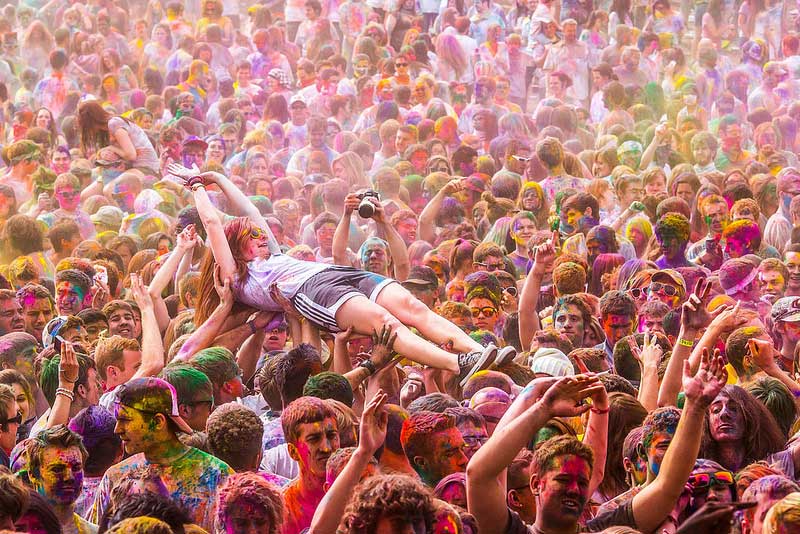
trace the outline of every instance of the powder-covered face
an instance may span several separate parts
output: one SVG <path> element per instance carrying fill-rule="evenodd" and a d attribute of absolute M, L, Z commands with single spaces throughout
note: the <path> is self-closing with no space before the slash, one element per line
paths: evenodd
<path fill-rule="evenodd" d="M 738 442 L 742 440 L 744 436 L 744 417 L 741 410 L 741 407 L 724 392 L 713 401 L 708 410 L 709 416 L 709 428 L 712 439 L 718 442 Z"/>
<path fill-rule="evenodd" d="M 467 304 L 472 312 L 474 325 L 478 328 L 492 332 L 498 320 L 498 309 L 492 301 L 482 297 L 472 298 Z"/>
<path fill-rule="evenodd" d="M 548 525 L 567 525 L 576 523 L 583 511 L 589 497 L 589 483 L 591 475 L 591 470 L 587 461 L 575 455 L 564 455 L 553 459 L 551 468 L 536 483 L 539 493 L 537 504 L 537 515 L 541 515 Z"/>
<path fill-rule="evenodd" d="M 647 464 L 648 470 L 655 475 L 659 473 L 661 464 L 668 448 L 674 436 L 675 428 L 671 428 L 667 431 L 658 431 L 654 432 L 650 445 L 646 448 Z"/>
<path fill-rule="evenodd" d="M 75 315 L 82 310 L 86 295 L 82 289 L 68 281 L 62 281 L 57 284 L 56 289 L 56 303 L 59 315 Z"/>
<path fill-rule="evenodd" d="M 488 433 L 485 426 L 477 426 L 471 422 L 461 424 L 458 428 L 465 443 L 465 447 L 464 451 L 468 459 L 471 458 L 488 439 Z M 453 484 L 453 486 L 462 487 L 457 484 Z M 448 500 L 447 502 L 453 502 Z"/>
<path fill-rule="evenodd" d="M 430 439 L 430 456 L 425 458 L 427 464 L 421 475 L 426 482 L 432 485 L 437 483 L 443 478 L 451 474 L 465 471 L 468 461 L 465 451 L 465 443 L 458 429 L 454 427 L 433 435 Z"/>
<path fill-rule="evenodd" d="M 250 499 L 242 498 L 236 501 L 235 505 L 229 510 L 225 519 L 224 528 L 225 534 L 260 534 L 269 531 L 270 527 L 269 516 L 263 506 L 253 502 Z"/>
<path fill-rule="evenodd" d="M 117 404 L 115 410 L 116 421 L 115 432 L 122 440 L 124 449 L 126 454 L 131 455 L 146 451 L 152 448 L 156 443 L 159 438 L 156 435 L 156 419 L 148 414 L 145 414 L 133 408 Z"/>
<path fill-rule="evenodd" d="M 453 482 L 447 485 L 441 494 L 441 498 L 446 502 L 459 506 L 465 509 L 467 505 L 466 496 L 466 489 L 463 484 Z"/>
<path fill-rule="evenodd" d="M 619 340 L 632 333 L 634 325 L 634 318 L 628 315 L 610 314 L 602 319 L 602 326 L 608 342 L 610 346 L 614 346 Z"/>
<path fill-rule="evenodd" d="M 786 281 L 781 272 L 774 270 L 767 270 L 758 272 L 758 283 L 761 294 L 766 298 L 772 302 L 783 296 L 786 286 Z"/>
<path fill-rule="evenodd" d="M 43 496 L 52 504 L 56 506 L 70 505 L 78 498 L 82 490 L 83 478 L 83 461 L 81 453 L 78 447 L 63 448 L 50 446 L 43 450 L 41 467 L 37 476 L 32 477 L 38 493 Z"/>
<path fill-rule="evenodd" d="M 336 420 L 331 417 L 318 422 L 300 424 L 297 430 L 297 439 L 295 443 L 290 443 L 289 448 L 292 458 L 300 464 L 301 472 L 305 471 L 313 476 L 324 479 L 327 460 L 340 447 L 339 435 Z"/>
<path fill-rule="evenodd" d="M 554 326 L 556 330 L 568 336 L 575 346 L 581 346 L 583 339 L 585 326 L 582 315 L 578 307 L 571 304 L 569 304 L 560 308 L 556 313 L 554 319 Z"/>

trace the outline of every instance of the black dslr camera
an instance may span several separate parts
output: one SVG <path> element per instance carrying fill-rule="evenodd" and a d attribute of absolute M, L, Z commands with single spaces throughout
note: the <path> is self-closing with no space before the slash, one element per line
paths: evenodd
<path fill-rule="evenodd" d="M 375 206 L 369 199 L 370 197 L 380 201 L 380 197 L 379 193 L 373 190 L 367 190 L 357 195 L 360 201 L 358 208 L 358 212 L 361 217 L 366 219 L 372 217 L 375 212 Z"/>

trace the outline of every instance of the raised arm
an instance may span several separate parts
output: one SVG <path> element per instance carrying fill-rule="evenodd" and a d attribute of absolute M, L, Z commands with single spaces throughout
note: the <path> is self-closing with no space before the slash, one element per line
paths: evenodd
<path fill-rule="evenodd" d="M 676 405 L 681 388 L 683 363 L 689 359 L 699 330 L 705 328 L 712 319 L 707 311 L 707 304 L 710 297 L 711 283 L 698 280 L 695 285 L 693 292 L 682 306 L 681 323 L 678 338 L 668 363 L 667 368 L 659 389 L 658 400 L 658 407 Z"/>
<path fill-rule="evenodd" d="M 490 439 L 472 457 L 467 468 L 467 488 L 468 510 L 475 518 L 482 533 L 503 533 L 508 527 L 509 515 L 506 503 L 506 490 L 504 477 L 499 477 L 536 432 L 546 424 L 549 419 L 560 416 L 571 417 L 579 415 L 588 410 L 590 405 L 582 405 L 581 401 L 602 386 L 596 377 L 584 375 L 561 378 L 545 392 L 543 397 L 512 420 L 504 415 L 503 420 L 509 421 L 505 426 L 497 428 Z M 535 386 L 514 403 L 530 402 Z"/>
<path fill-rule="evenodd" d="M 388 416 L 384 407 L 388 397 L 383 391 L 379 391 L 377 395 L 369 401 L 362 414 L 357 448 L 316 509 L 312 521 L 309 534 L 335 534 L 350 498 L 364 471 L 377 450 L 385 442 L 388 420 Z"/>
<path fill-rule="evenodd" d="M 153 302 L 146 288 L 137 274 L 131 273 L 130 278 L 132 295 L 141 312 L 142 330 L 141 365 L 132 378 L 152 377 L 158 374 L 163 368 L 165 363 L 164 350 L 161 334 L 155 315 Z"/>
<path fill-rule="evenodd" d="M 532 339 L 536 331 L 540 330 L 540 323 L 537 309 L 542 280 L 546 273 L 552 271 L 552 265 L 556 255 L 555 244 L 558 238 L 557 232 L 554 232 L 553 238 L 547 242 L 535 248 L 533 268 L 526 278 L 521 291 L 519 303 L 519 332 L 520 340 L 523 350 L 530 349 Z"/>
<path fill-rule="evenodd" d="M 57 391 L 54 402 L 47 419 L 46 428 L 51 428 L 60 424 L 68 424 L 71 405 L 74 399 L 75 391 L 75 384 L 78 378 L 79 368 L 73 345 L 68 342 L 64 342 L 61 346 L 59 365 L 59 382 Z"/>
<path fill-rule="evenodd" d="M 205 322 L 199 325 L 182 346 L 174 360 L 186 360 L 190 359 L 192 355 L 205 348 L 210 346 L 221 330 L 222 326 L 232 310 L 234 299 L 231 287 L 231 282 L 230 278 L 225 278 L 221 283 L 219 280 L 219 271 L 215 270 L 214 282 L 219 298 L 219 303 Z"/>
<path fill-rule="evenodd" d="M 344 205 L 344 211 L 335 231 L 332 244 L 332 251 L 334 264 L 344 266 L 350 266 L 350 261 L 347 254 L 348 243 L 353 210 L 358 206 L 359 200 L 357 194 L 351 193 L 345 198 Z"/>
<path fill-rule="evenodd" d="M 435 228 L 436 230 L 436 216 L 441 210 L 442 204 L 445 198 L 459 191 L 463 190 L 464 186 L 459 179 L 454 179 L 447 183 L 428 203 L 420 214 L 418 227 L 419 231 L 419 238 L 429 243 L 434 244 L 436 237 Z"/>
<path fill-rule="evenodd" d="M 156 272 L 149 286 L 148 292 L 153 302 L 156 319 L 161 333 L 165 332 L 170 320 L 162 295 L 164 290 L 173 279 L 180 264 L 187 255 L 191 257 L 193 249 L 197 242 L 197 236 L 194 225 L 188 225 L 177 237 L 177 246 Z M 177 282 L 175 285 L 177 293 Z"/>
<path fill-rule="evenodd" d="M 378 200 L 370 197 L 369 200 L 375 207 L 373 218 L 379 228 L 383 233 L 386 239 L 394 268 L 394 278 L 401 281 L 407 279 L 410 271 L 410 261 L 408 255 L 407 248 L 402 238 L 390 222 L 386 220 L 385 210 Z"/>
<path fill-rule="evenodd" d="M 664 521 L 677 502 L 694 467 L 703 433 L 703 423 L 706 409 L 724 387 L 728 377 L 724 360 L 716 350 L 713 357 L 705 350 L 697 374 L 692 373 L 688 362 L 684 362 L 683 371 L 683 388 L 686 396 L 686 400 L 675 435 L 665 455 L 657 478 L 633 498 L 632 506 L 637 529 L 643 532 L 652 532 Z"/>
<path fill-rule="evenodd" d="M 653 335 L 645 334 L 644 343 L 644 347 L 640 350 L 637 349 L 634 353 L 639 363 L 641 380 L 638 397 L 639 402 L 650 412 L 654 410 L 658 407 L 659 384 L 658 369 L 661 357 L 663 351 L 657 342 L 657 336 Z"/>
<path fill-rule="evenodd" d="M 203 185 L 194 185 L 192 188 L 195 205 L 204 227 L 208 236 L 208 240 L 216 263 L 221 268 L 220 278 L 233 280 L 237 274 L 236 265 L 229 244 L 225 235 L 223 225 L 214 208 Z"/>

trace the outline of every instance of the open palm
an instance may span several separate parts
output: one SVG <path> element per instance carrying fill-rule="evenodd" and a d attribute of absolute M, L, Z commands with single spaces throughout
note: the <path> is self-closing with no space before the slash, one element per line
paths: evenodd
<path fill-rule="evenodd" d="M 712 402 L 727 383 L 728 373 L 725 367 L 725 361 L 717 348 L 711 357 L 708 350 L 704 348 L 700 367 L 696 374 L 692 377 L 688 360 L 684 362 L 683 379 L 683 387 L 687 400 L 692 400 L 706 405 Z"/>

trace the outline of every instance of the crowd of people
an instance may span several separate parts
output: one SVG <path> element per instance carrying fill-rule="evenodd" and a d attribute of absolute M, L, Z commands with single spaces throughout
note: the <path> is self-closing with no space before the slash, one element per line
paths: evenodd
<path fill-rule="evenodd" d="M 249 5 L 237 0 L 4 0 L 0 13 L 0 532 L 47 534 L 567 534 L 598 531 L 613 534 L 798 534 L 800 525 L 800 2 L 783 0 L 496 0 L 267 0 Z"/>

